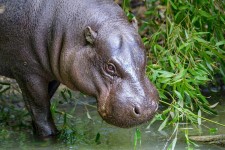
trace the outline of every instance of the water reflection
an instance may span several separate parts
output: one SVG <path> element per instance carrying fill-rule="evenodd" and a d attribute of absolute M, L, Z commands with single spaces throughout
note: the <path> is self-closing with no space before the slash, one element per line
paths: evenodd
<path fill-rule="evenodd" d="M 58 149 L 62 150 L 67 149 L 77 149 L 81 150 L 85 149 L 102 150 L 108 149 L 109 150 L 116 150 L 120 149 L 123 150 L 127 150 L 134 149 L 134 140 L 135 128 L 127 129 L 121 129 L 110 125 L 102 121 L 95 108 L 83 104 L 87 103 L 95 105 L 95 99 L 81 95 L 76 92 L 77 96 L 73 99 L 82 99 L 76 102 L 78 103 L 71 102 L 60 104 L 61 111 L 70 111 L 75 108 L 72 122 L 77 130 L 76 133 L 78 135 L 74 144 L 67 144 L 58 142 L 53 144 L 51 141 L 43 142 L 38 142 L 34 140 L 30 128 L 25 127 L 21 129 L 17 128 L 1 126 L 0 129 L 0 149 L 45 149 L 43 150 Z M 167 142 L 173 132 L 173 128 L 167 128 L 159 133 L 158 128 L 162 122 L 157 122 L 147 129 L 148 124 L 144 124 L 138 127 L 141 131 L 141 144 L 137 143 L 137 149 L 146 150 L 161 150 L 165 148 L 165 144 L 166 145 L 172 141 Z M 214 120 L 225 124 L 225 118 L 224 120 L 225 112 L 224 106 L 225 102 L 225 97 L 216 95 L 217 96 L 210 98 L 212 99 L 211 103 L 217 102 L 221 102 L 217 108 L 219 115 L 210 118 Z M 218 134 L 225 134 L 225 127 L 218 126 L 214 124 L 210 123 L 203 123 L 208 127 L 204 127 L 197 129 L 190 127 L 189 133 L 192 135 L 201 134 L 206 135 L 210 134 L 208 128 L 210 128 L 218 128 Z M 181 129 L 179 132 L 177 144 L 175 150 L 183 150 L 187 147 L 185 140 L 184 134 L 184 130 Z M 209 150 L 224 149 L 218 146 L 201 143 L 198 143 L 199 147 L 195 147 L 195 149 L 204 150 Z M 56 120 L 58 126 L 62 126 L 62 116 Z M 97 134 L 100 134 L 99 142 L 95 142 Z"/>

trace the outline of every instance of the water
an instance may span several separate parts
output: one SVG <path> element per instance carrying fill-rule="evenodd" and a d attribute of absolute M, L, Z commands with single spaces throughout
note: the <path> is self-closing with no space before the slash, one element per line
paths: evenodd
<path fill-rule="evenodd" d="M 72 144 L 68 143 L 47 141 L 43 142 L 39 142 L 33 138 L 31 126 L 29 126 L 29 119 L 25 119 L 24 125 L 19 127 L 18 126 L 6 125 L 0 121 L 1 124 L 0 129 L 0 149 L 36 149 L 40 150 L 61 149 L 59 150 L 77 149 L 81 150 L 85 149 L 98 150 L 129 150 L 134 149 L 134 137 L 136 128 L 127 129 L 123 129 L 112 126 L 104 122 L 97 113 L 96 109 L 83 104 L 84 103 L 95 104 L 93 98 L 82 96 L 79 94 L 77 94 L 74 99 L 80 99 L 75 107 L 75 103 L 67 102 L 69 103 L 60 104 L 61 111 L 65 111 L 69 112 L 75 108 L 73 113 L 74 118 L 70 120 L 76 130 L 76 134 L 77 136 L 75 142 Z M 148 123 L 142 125 L 137 128 L 141 130 L 141 145 L 138 141 L 136 149 L 147 150 L 162 150 L 170 144 L 173 139 L 168 142 L 172 132 L 173 132 L 173 128 L 167 128 L 159 133 L 158 128 L 161 122 L 157 122 L 147 129 Z M 216 107 L 220 115 L 209 118 L 225 124 L 225 120 L 223 116 L 225 115 L 225 111 L 224 107 L 225 101 L 225 97 L 221 96 L 217 96 L 211 99 L 213 100 L 211 101 L 220 102 L 220 105 Z M 184 135 L 184 130 L 181 128 L 179 131 L 177 144 L 175 150 L 184 150 L 187 146 Z M 194 147 L 195 149 L 204 150 L 218 150 L 224 148 L 217 146 L 204 143 L 197 143 L 199 147 Z M 189 130 L 190 135 L 195 135 L 200 133 L 204 135 L 209 135 L 209 130 L 205 127 L 198 128 L 200 129 L 193 128 Z M 210 128 L 218 128 L 218 134 L 225 134 L 225 128 L 211 123 L 205 123 L 205 125 Z M 63 116 L 56 113 L 58 119 L 54 120 L 59 128 L 62 127 L 63 121 Z M 100 134 L 100 139 L 96 142 L 96 134 Z M 57 104 L 59 103 L 56 99 L 53 103 Z M 19 117 L 14 119 L 20 119 Z"/>

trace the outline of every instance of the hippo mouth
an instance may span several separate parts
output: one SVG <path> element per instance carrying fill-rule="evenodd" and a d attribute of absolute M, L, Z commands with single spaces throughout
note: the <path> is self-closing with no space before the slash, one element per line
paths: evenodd
<path fill-rule="evenodd" d="M 141 124 L 145 123 L 152 119 L 155 113 L 151 113 L 153 114 L 148 116 L 148 117 L 140 119 L 135 118 L 128 116 L 124 116 L 120 118 L 120 116 L 112 116 L 110 115 L 106 117 L 102 117 L 104 121 L 105 120 L 108 123 L 115 126 L 122 128 L 129 128 L 140 125 Z"/>
<path fill-rule="evenodd" d="M 114 125 L 118 127 L 125 128 L 130 128 L 147 122 L 151 120 L 157 111 L 158 105 L 157 101 L 151 101 L 151 106 L 150 104 L 144 105 L 142 105 L 142 107 L 132 104 L 129 106 L 124 104 L 128 104 L 126 103 L 120 103 L 117 101 L 118 102 L 113 105 L 108 104 L 107 106 L 106 104 L 104 109 L 100 109 L 104 107 L 102 107 L 98 105 L 98 111 L 103 120 L 110 124 Z"/>

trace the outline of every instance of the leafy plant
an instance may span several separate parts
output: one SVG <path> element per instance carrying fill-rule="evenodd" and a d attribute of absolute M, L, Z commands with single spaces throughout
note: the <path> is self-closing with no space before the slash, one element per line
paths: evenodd
<path fill-rule="evenodd" d="M 146 19 L 142 23 L 140 31 L 144 36 L 143 40 L 147 48 L 149 48 L 148 59 L 147 74 L 151 81 L 154 82 L 158 89 L 162 105 L 167 105 L 166 109 L 156 116 L 156 119 L 163 120 L 163 122 L 159 128 L 161 130 L 168 125 L 178 124 L 181 122 L 187 122 L 201 125 L 202 112 L 209 114 L 216 114 L 216 112 L 210 108 L 210 104 L 203 94 L 202 96 L 200 87 L 214 81 L 214 76 L 217 74 L 221 75 L 225 82 L 225 76 L 224 72 L 225 68 L 225 39 L 225 12 L 223 8 L 225 8 L 225 1 L 209 1 L 161 0 L 159 1 L 147 1 L 148 11 L 146 11 Z M 174 145 L 170 148 L 174 149 Z"/>
<path fill-rule="evenodd" d="M 139 129 L 137 127 L 134 135 L 134 150 L 138 149 L 137 148 L 138 142 L 139 142 L 141 146 L 141 133 Z"/>

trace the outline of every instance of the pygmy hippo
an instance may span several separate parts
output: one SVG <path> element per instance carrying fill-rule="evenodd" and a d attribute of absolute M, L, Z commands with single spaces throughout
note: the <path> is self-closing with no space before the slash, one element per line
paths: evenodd
<path fill-rule="evenodd" d="M 121 8 L 111 0 L 0 0 L 0 74 L 12 78 L 16 79 L 22 91 L 23 98 L 27 108 L 32 118 L 33 126 L 35 133 L 40 137 L 51 137 L 58 133 L 50 111 L 50 100 L 60 83 L 61 83 L 74 90 L 78 90 L 97 99 L 97 109 L 101 117 L 108 123 L 124 128 L 138 125 L 151 119 L 157 109 L 158 103 L 158 92 L 145 75 L 146 59 L 145 50 L 140 37 L 138 34 L 135 21 L 128 21 L 126 16 Z"/>

